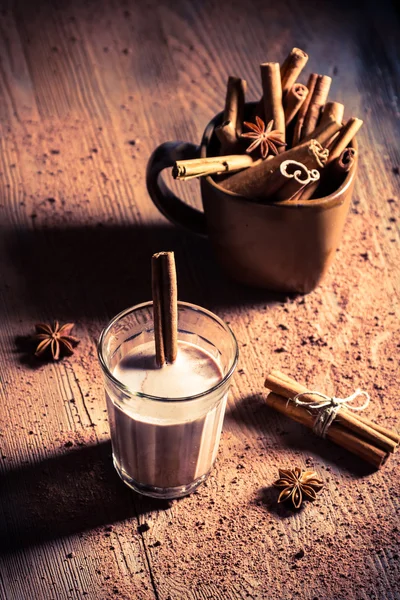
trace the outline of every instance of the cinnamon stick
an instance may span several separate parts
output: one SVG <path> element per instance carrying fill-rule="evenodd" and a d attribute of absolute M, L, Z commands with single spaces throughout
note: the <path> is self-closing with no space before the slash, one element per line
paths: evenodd
<path fill-rule="evenodd" d="M 279 63 L 264 63 L 260 65 L 263 94 L 263 103 L 265 123 L 268 124 L 272 119 L 273 123 L 273 129 L 281 131 L 283 143 L 285 140 L 285 117 L 282 102 L 282 89 Z M 279 150 L 284 151 L 283 145 Z"/>
<path fill-rule="evenodd" d="M 363 440 L 361 440 L 354 434 L 335 423 L 327 430 L 326 438 L 332 441 L 338 445 L 355 454 L 375 467 L 379 469 L 387 460 L 390 454 Z M 277 411 L 295 421 L 311 429 L 313 428 L 315 416 L 311 414 L 305 406 L 297 406 L 292 402 L 288 402 L 286 398 L 280 395 L 270 392 L 266 399 L 266 404 Z"/>
<path fill-rule="evenodd" d="M 306 143 L 312 139 L 316 139 L 321 145 L 328 146 L 328 144 L 333 137 L 341 128 L 341 124 L 336 121 L 332 118 L 325 120 L 325 122 L 320 124 L 314 131 L 303 139 L 301 143 L 302 144 Z"/>
<path fill-rule="evenodd" d="M 324 129 L 330 122 L 334 121 L 340 124 L 343 130 L 342 120 L 344 109 L 344 105 L 340 103 L 335 102 L 327 103 L 322 114 L 318 127 L 309 134 L 302 137 L 302 142 L 308 141 L 308 140 L 316 137 L 318 132 Z M 330 150 L 333 145 L 333 143 L 338 137 L 340 132 L 336 132 L 334 136 L 333 134 L 329 140 L 326 136 L 323 143 L 327 145 Z"/>
<path fill-rule="evenodd" d="M 328 160 L 328 164 L 320 183 L 319 190 L 320 197 L 327 195 L 338 189 L 343 182 L 347 174 L 353 166 L 356 160 L 358 152 L 355 148 L 350 147 L 345 149 L 341 154 L 341 155 L 332 161 Z"/>
<path fill-rule="evenodd" d="M 177 356 L 177 285 L 174 252 L 160 252 L 152 255 L 152 282 L 154 334 L 155 338 L 156 360 L 158 366 L 162 367 L 165 362 L 173 363 Z"/>
<path fill-rule="evenodd" d="M 337 415 L 334 421 L 328 430 L 327 437 L 332 428 L 334 431 L 338 424 L 343 428 L 352 432 L 360 439 L 377 448 L 385 452 L 394 452 L 397 448 L 398 444 L 394 440 L 383 434 L 370 424 L 361 421 L 350 410 L 342 409 Z M 265 381 L 265 387 L 289 400 L 298 394 L 304 394 L 301 400 L 313 403 L 319 402 L 317 396 L 307 393 L 309 390 L 303 385 L 279 371 L 272 371 L 267 377 Z M 313 423 L 316 415 L 312 415 Z M 290 401 L 288 405 L 294 405 Z"/>
<path fill-rule="evenodd" d="M 292 160 L 285 160 L 280 165 L 278 169 L 272 174 L 268 184 L 268 199 L 275 201 L 289 200 L 308 184 L 313 181 L 318 181 L 320 177 L 319 171 L 315 169 L 309 169 L 302 163 Z"/>
<path fill-rule="evenodd" d="M 322 124 L 328 120 L 333 119 L 337 121 L 338 123 L 342 123 L 344 114 L 344 104 L 337 102 L 327 102 L 324 107 L 321 115 L 320 124 Z"/>
<path fill-rule="evenodd" d="M 180 180 L 188 180 L 194 178 L 229 172 L 233 172 L 255 166 L 261 162 L 261 159 L 253 159 L 249 154 L 236 154 L 234 155 L 191 159 L 179 161 L 175 163 L 172 169 L 172 174 L 175 179 Z"/>
<path fill-rule="evenodd" d="M 359 414 L 356 417 L 360 422 L 370 426 L 383 435 L 390 439 L 398 445 L 400 444 L 400 435 L 396 433 L 396 432 L 374 422 Z"/>
<path fill-rule="evenodd" d="M 222 124 L 215 129 L 216 134 L 221 143 L 221 147 L 224 154 L 237 148 L 237 143 L 242 131 L 243 118 L 245 101 L 245 95 L 247 88 L 247 82 L 240 78 L 229 76 L 227 86 L 227 90 Z"/>
<path fill-rule="evenodd" d="M 342 128 L 333 143 L 330 149 L 330 161 L 332 161 L 340 156 L 343 151 L 349 144 L 363 124 L 363 121 L 352 116 Z"/>
<path fill-rule="evenodd" d="M 309 92 L 307 87 L 299 83 L 295 83 L 288 91 L 285 97 L 284 102 L 285 125 L 287 126 L 291 123 L 301 107 L 307 96 Z"/>
<path fill-rule="evenodd" d="M 325 103 L 326 103 L 332 80 L 331 77 L 323 75 L 324 76 L 319 75 L 317 79 L 304 121 L 301 133 L 301 139 L 312 133 L 317 126 L 321 110 Z"/>
<path fill-rule="evenodd" d="M 301 139 L 301 134 L 304 122 L 308 109 L 315 87 L 318 78 L 318 74 L 312 73 L 309 77 L 307 85 L 309 92 L 299 111 L 297 118 L 293 135 L 292 145 L 293 147 L 299 144 Z"/>
<path fill-rule="evenodd" d="M 308 55 L 302 50 L 298 48 L 293 48 L 283 63 L 280 70 L 282 91 L 283 97 L 288 93 L 297 80 L 298 77 L 308 60 Z"/>
<path fill-rule="evenodd" d="M 349 147 L 344 150 L 338 158 L 333 160 L 330 165 L 330 169 L 336 169 L 342 173 L 347 173 L 352 167 L 356 159 L 358 153 L 355 148 Z"/>
<path fill-rule="evenodd" d="M 313 197 L 323 198 L 338 189 L 343 182 L 346 175 L 354 165 L 357 155 L 357 151 L 353 148 L 346 148 L 338 158 L 330 162 L 328 157 L 328 164 L 324 170 L 319 182 L 309 184 L 304 189 L 299 196 L 298 199 L 307 200 Z"/>

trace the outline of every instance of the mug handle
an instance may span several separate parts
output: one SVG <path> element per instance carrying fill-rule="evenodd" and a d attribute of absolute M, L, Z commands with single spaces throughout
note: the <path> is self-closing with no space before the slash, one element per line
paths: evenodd
<path fill-rule="evenodd" d="M 174 224 L 184 228 L 198 235 L 203 236 L 207 236 L 206 223 L 206 219 L 204 213 L 192 207 L 185 203 L 170 190 L 163 180 L 162 175 L 162 171 L 166 168 L 172 167 L 176 161 L 195 158 L 198 158 L 200 150 L 199 146 L 189 143 L 178 141 L 173 142 L 166 142 L 157 147 L 151 156 L 147 165 L 146 174 L 146 181 L 147 189 L 151 199 L 155 205 L 164 216 Z"/>

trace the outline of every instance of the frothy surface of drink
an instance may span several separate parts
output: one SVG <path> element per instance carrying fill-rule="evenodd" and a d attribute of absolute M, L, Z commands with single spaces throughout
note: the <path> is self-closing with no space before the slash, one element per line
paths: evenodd
<path fill-rule="evenodd" d="M 208 391 L 222 379 L 222 372 L 215 359 L 203 349 L 191 343 L 179 341 L 177 359 L 173 364 L 165 364 L 162 368 L 158 367 L 155 360 L 154 343 L 150 342 L 131 349 L 116 366 L 113 373 L 116 378 L 133 392 L 141 392 L 148 395 L 166 398 L 181 398 L 196 395 Z"/>

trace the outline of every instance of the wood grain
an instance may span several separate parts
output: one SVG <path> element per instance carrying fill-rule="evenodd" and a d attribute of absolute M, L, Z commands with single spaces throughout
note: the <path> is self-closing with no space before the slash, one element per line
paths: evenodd
<path fill-rule="evenodd" d="M 0 18 L 0 331 L 0 555 L 0 598 L 5 600 L 96 599 L 121 598 L 186 600 L 264 598 L 340 599 L 399 598 L 398 476 L 395 457 L 380 473 L 371 473 L 356 459 L 267 409 L 263 399 L 263 376 L 275 367 L 319 390 L 346 396 L 360 385 L 373 396 L 366 415 L 392 427 L 398 426 L 399 310 L 399 70 L 396 16 L 390 2 L 366 3 L 361 16 L 356 3 L 328 3 L 321 11 L 312 3 L 215 2 L 106 0 L 81 2 L 11 0 L 3 3 Z M 324 284 L 306 298 L 284 298 L 234 285 L 219 271 L 206 240 L 198 240 L 168 225 L 151 204 L 145 188 L 145 164 L 154 147 L 167 140 L 199 141 L 205 124 L 223 107 L 227 75 L 243 77 L 248 81 L 250 101 L 260 99 L 259 62 L 282 61 L 293 46 L 302 47 L 311 57 L 300 82 L 312 71 L 333 76 L 330 99 L 345 103 L 345 117 L 358 116 L 366 122 L 359 136 L 360 170 L 353 206 L 336 259 Z M 237 336 L 241 353 L 239 369 L 234 379 L 217 464 L 211 478 L 195 495 L 167 504 L 139 498 L 122 485 L 113 470 L 101 376 L 96 357 L 96 340 L 107 320 L 125 307 L 150 298 L 150 256 L 159 250 L 175 250 L 180 298 L 208 307 L 230 323 Z M 73 357 L 56 364 L 38 365 L 23 350 L 35 321 L 75 321 L 82 341 Z M 271 486 L 279 467 L 295 464 L 316 468 L 327 484 L 318 501 L 296 514 L 278 506 Z M 197 184 L 173 184 L 190 204 L 199 205 Z"/>

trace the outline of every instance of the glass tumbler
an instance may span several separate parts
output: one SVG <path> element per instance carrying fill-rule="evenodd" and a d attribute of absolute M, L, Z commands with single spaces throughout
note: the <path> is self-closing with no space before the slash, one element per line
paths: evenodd
<path fill-rule="evenodd" d="M 154 497 L 168 499 L 180 497 L 189 494 L 207 478 L 217 454 L 230 381 L 238 360 L 238 346 L 233 332 L 219 317 L 203 308 L 184 302 L 178 302 L 178 340 L 191 343 L 211 355 L 221 370 L 221 379 L 209 389 L 196 395 L 176 398 L 151 396 L 137 390 L 128 388 L 112 374 L 116 366 L 134 347 L 154 341 L 153 302 L 147 302 L 128 309 L 113 318 L 101 334 L 98 347 L 99 360 L 103 371 L 112 446 L 114 466 L 123 481 L 137 492 Z"/>

